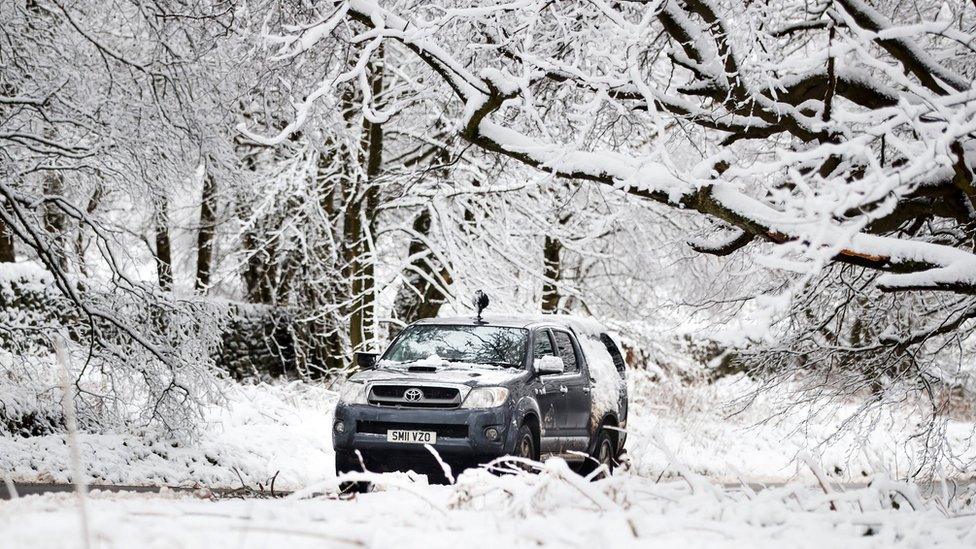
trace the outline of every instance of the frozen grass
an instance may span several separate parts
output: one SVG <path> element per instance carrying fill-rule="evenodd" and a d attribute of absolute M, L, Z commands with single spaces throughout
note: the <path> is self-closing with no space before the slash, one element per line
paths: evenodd
<path fill-rule="evenodd" d="M 200 437 L 192 443 L 162 439 L 155 433 L 95 434 L 81 432 L 78 436 L 82 460 L 91 484 L 109 484 L 232 487 L 266 485 L 277 472 L 276 489 L 295 489 L 331 474 L 333 459 L 329 426 L 336 395 L 319 386 L 297 382 L 288 384 L 243 385 L 227 383 L 224 389 L 224 403 L 205 406 Z M 65 436 L 58 434 L 27 438 L 0 436 L 0 471 L 9 478 L 20 481 L 67 482 L 71 480 Z"/>
<path fill-rule="evenodd" d="M 904 479 L 920 471 L 920 477 L 966 479 L 975 476 L 971 465 L 976 459 L 974 425 L 971 421 L 948 420 L 943 453 L 937 463 L 926 453 L 925 438 L 916 435 L 919 431 L 913 407 L 889 408 L 843 423 L 854 415 L 861 402 L 812 401 L 782 414 L 784 402 L 794 398 L 785 387 L 781 394 L 760 396 L 744 409 L 738 399 L 757 387 L 746 377 L 726 378 L 713 385 L 690 386 L 646 382 L 639 373 L 633 373 L 630 380 L 633 420 L 630 424 L 629 452 L 635 469 L 645 475 L 673 476 L 677 472 L 671 465 L 672 457 L 661 451 L 661 444 L 670 449 L 674 457 L 695 473 L 724 482 L 786 482 L 792 480 L 814 481 L 813 475 L 800 457 L 810 455 L 832 480 L 845 483 L 865 483 L 876 473 Z"/>
<path fill-rule="evenodd" d="M 976 544 L 976 515 L 963 498 L 923 500 L 910 485 L 877 480 L 874 487 L 848 490 L 790 485 L 754 493 L 747 489 L 724 489 L 692 474 L 679 480 L 659 482 L 627 472 L 591 484 L 573 474 L 562 460 L 550 460 L 535 474 L 495 476 L 485 471 L 466 471 L 454 486 L 429 486 L 406 475 L 377 475 L 378 491 L 345 500 L 326 495 L 304 499 L 207 501 L 170 493 L 159 496 L 95 494 L 87 500 L 91 541 L 98 547 L 395 547 L 399 548 L 590 547 L 970 547 Z M 0 502 L 0 537 L 11 547 L 82 547 L 84 542 L 75 500 L 65 493 Z"/>

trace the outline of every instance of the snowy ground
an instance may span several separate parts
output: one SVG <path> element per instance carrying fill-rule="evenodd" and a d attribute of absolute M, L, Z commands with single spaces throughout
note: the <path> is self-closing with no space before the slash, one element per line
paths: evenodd
<path fill-rule="evenodd" d="M 378 491 L 348 500 L 336 499 L 328 430 L 335 393 L 301 383 L 228 387 L 226 405 L 209 408 L 201 440 L 190 446 L 148 441 L 135 435 L 81 435 L 82 459 L 91 482 L 239 487 L 242 481 L 255 488 L 278 472 L 277 488 L 307 490 L 284 500 L 208 500 L 195 494 L 166 492 L 160 495 L 93 493 L 81 504 L 73 494 L 50 494 L 0 502 L 0 538 L 2 547 L 83 547 L 85 526 L 93 547 L 264 547 L 268 546 L 385 547 L 611 546 L 754 547 L 972 547 L 976 542 L 976 509 L 970 496 L 946 497 L 955 487 L 936 484 L 933 497 L 920 497 L 913 486 L 890 481 L 899 465 L 907 466 L 913 455 L 896 413 L 889 428 L 875 428 L 867 435 L 865 452 L 854 452 L 851 438 L 819 451 L 814 443 L 833 432 L 844 410 L 829 414 L 800 433 L 800 419 L 756 426 L 769 410 L 763 401 L 747 413 L 727 419 L 720 404 L 743 389 L 741 380 L 703 388 L 679 389 L 642 384 L 633 391 L 629 470 L 592 484 L 569 473 L 562 461 L 550 460 L 540 474 L 498 477 L 482 471 L 465 472 L 454 486 L 428 486 L 423 478 L 386 474 L 378 479 Z M 61 436 L 0 439 L 0 472 L 15 480 L 67 481 L 70 477 L 66 444 Z M 815 481 L 811 468 L 796 459 L 801 451 L 813 455 L 812 463 L 824 465 L 829 494 Z M 727 485 L 733 480 L 790 482 L 757 492 Z M 843 488 L 850 480 L 872 481 L 872 487 Z M 970 425 L 959 423 L 954 436 L 965 438 Z"/>
<path fill-rule="evenodd" d="M 335 394 L 320 387 L 302 383 L 268 385 L 228 385 L 225 391 L 226 403 L 209 406 L 204 413 L 204 427 L 198 440 L 191 445 L 133 434 L 79 434 L 79 444 L 88 482 L 98 484 L 241 487 L 242 482 L 257 489 L 258 483 L 268 484 L 271 477 L 278 473 L 276 488 L 294 489 L 322 479 L 333 472 L 330 430 Z M 15 481 L 67 482 L 71 480 L 68 448 L 62 434 L 28 438 L 0 437 L 0 472 Z"/>
<path fill-rule="evenodd" d="M 921 477 L 968 479 L 976 477 L 976 435 L 973 421 L 951 420 L 947 422 L 941 463 L 934 465 L 923 444 L 925 439 L 916 418 L 922 414 L 909 407 L 878 411 L 863 417 L 854 416 L 860 402 L 812 402 L 781 415 L 781 402 L 794 397 L 788 393 L 760 396 L 746 409 L 731 402 L 756 388 L 747 377 L 723 379 L 712 386 L 663 386 L 651 383 L 632 383 L 631 400 L 634 419 L 628 429 L 632 435 L 627 445 L 635 467 L 642 475 L 674 474 L 673 461 L 679 462 L 688 469 L 711 479 L 727 483 L 740 481 L 781 483 L 796 480 L 807 483 L 815 480 L 804 458 L 809 457 L 834 481 L 847 484 L 867 482 L 874 474 L 905 478 L 921 470 Z M 843 428 L 843 423 L 852 417 L 856 418 Z"/>
<path fill-rule="evenodd" d="M 564 462 L 553 460 L 537 475 L 495 477 L 484 471 L 464 473 L 455 486 L 431 486 L 396 475 L 385 475 L 382 490 L 345 500 L 324 496 L 310 499 L 209 501 L 171 494 L 158 496 L 94 494 L 81 504 L 73 494 L 33 496 L 0 503 L 0 535 L 5 547 L 83 547 L 86 531 L 92 547 L 391 547 L 406 548 L 469 547 L 683 547 L 973 547 L 976 542 L 976 515 L 971 507 L 945 507 L 939 498 L 924 504 L 907 485 L 877 482 L 875 487 L 827 494 L 817 488 L 783 487 L 752 493 L 747 490 L 723 490 L 694 475 L 679 481 L 661 482 L 627 473 L 592 484 L 570 473 Z"/>

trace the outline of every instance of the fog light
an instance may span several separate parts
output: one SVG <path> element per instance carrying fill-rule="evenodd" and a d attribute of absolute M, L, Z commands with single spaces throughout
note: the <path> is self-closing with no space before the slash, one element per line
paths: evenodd
<path fill-rule="evenodd" d="M 497 441 L 499 437 L 499 433 L 497 428 L 493 427 L 489 427 L 485 429 L 485 434 L 486 438 L 490 441 Z"/>
<path fill-rule="evenodd" d="M 345 432 L 345 427 L 343 422 L 341 421 L 336 421 L 334 425 L 334 432 L 338 434 L 341 434 Z"/>

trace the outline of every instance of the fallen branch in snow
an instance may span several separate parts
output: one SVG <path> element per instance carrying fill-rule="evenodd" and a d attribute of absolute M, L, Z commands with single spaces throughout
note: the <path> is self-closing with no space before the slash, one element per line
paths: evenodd
<path fill-rule="evenodd" d="M 833 491 L 826 476 L 820 467 L 815 463 L 810 455 L 804 452 L 799 458 L 804 461 L 813 473 L 817 480 L 821 488 L 828 497 L 832 495 Z M 834 502 L 831 500 L 829 504 L 832 511 L 836 511 L 837 509 Z"/>
<path fill-rule="evenodd" d="M 289 495 L 285 499 L 299 500 L 315 497 L 323 493 L 330 494 L 336 494 L 340 492 L 340 486 L 345 483 L 357 483 L 361 482 L 384 488 L 395 488 L 416 496 L 442 515 L 446 515 L 446 510 L 416 487 L 413 482 L 409 480 L 405 474 L 385 474 L 366 472 L 347 472 L 339 475 L 334 478 L 308 486 Z"/>

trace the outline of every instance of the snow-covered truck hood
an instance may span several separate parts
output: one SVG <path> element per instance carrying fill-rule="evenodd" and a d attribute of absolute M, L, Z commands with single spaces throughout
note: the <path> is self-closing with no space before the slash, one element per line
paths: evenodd
<path fill-rule="evenodd" d="M 458 366 L 446 365 L 437 368 L 433 371 L 410 371 L 405 367 L 380 367 L 360 372 L 352 376 L 349 381 L 364 383 L 390 381 L 415 383 L 432 382 L 461 384 L 469 386 L 491 386 L 504 385 L 528 374 L 525 370 L 518 368 L 500 368 L 478 365 L 468 365 Z"/>

